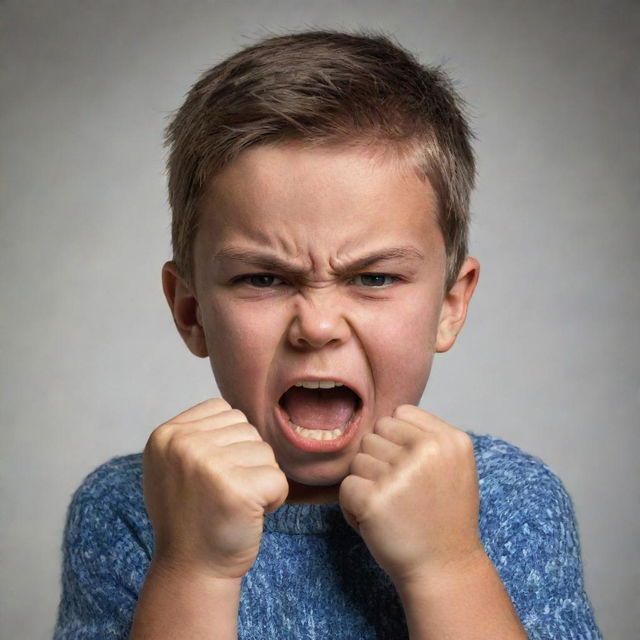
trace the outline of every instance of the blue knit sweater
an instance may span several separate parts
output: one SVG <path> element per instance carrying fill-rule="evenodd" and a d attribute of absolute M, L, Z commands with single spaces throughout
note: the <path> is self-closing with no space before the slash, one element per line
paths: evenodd
<path fill-rule="evenodd" d="M 238 626 L 239 639 L 351 640 L 378 639 L 400 640 L 408 637 L 403 611 L 393 584 L 371 556 L 362 540 L 346 523 L 338 505 L 284 505 L 266 517 L 261 547 L 255 563 L 242 582 Z M 498 571 L 530 639 L 601 639 L 583 583 L 579 541 L 572 502 L 560 480 L 538 459 L 501 440 L 468 432 L 473 439 L 480 490 L 479 530 L 485 549 Z M 128 638 L 137 600 L 153 552 L 153 535 L 143 502 L 141 453 L 112 459 L 90 474 L 73 496 L 64 533 L 62 591 L 54 640 Z"/>

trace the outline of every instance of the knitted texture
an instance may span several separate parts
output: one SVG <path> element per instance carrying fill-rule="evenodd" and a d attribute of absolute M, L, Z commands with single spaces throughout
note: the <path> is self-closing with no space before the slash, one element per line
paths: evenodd
<path fill-rule="evenodd" d="M 401 640 L 408 637 L 403 610 L 392 582 L 371 556 L 363 540 L 346 524 L 338 505 L 285 505 L 265 517 L 263 538 L 257 560 L 242 581 L 237 635 L 241 640 L 290 639 Z M 496 567 L 530 639 L 601 639 L 583 583 L 579 538 L 572 502 L 560 480 L 544 463 L 502 440 L 468 432 L 473 439 L 480 491 L 479 529 L 485 550 Z M 144 506 L 142 488 L 142 455 L 136 454 L 112 459 L 90 474 L 75 493 L 69 507 L 63 542 L 62 594 L 53 640 L 128 638 L 138 596 L 153 553 L 153 533 Z"/>

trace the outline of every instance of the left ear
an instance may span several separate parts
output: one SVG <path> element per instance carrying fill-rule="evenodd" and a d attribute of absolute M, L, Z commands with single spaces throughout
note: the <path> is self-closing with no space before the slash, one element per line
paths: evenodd
<path fill-rule="evenodd" d="M 453 345 L 465 322 L 469 302 L 474 291 L 479 277 L 480 265 L 475 258 L 467 257 L 460 270 L 456 281 L 445 295 L 442 306 L 439 320 L 435 345 L 435 351 L 439 353 L 448 351 Z"/>

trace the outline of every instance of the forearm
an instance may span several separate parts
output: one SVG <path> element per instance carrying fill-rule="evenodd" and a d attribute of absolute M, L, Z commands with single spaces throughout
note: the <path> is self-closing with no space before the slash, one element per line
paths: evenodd
<path fill-rule="evenodd" d="M 189 638 L 195 640 L 237 640 L 237 619 L 240 595 L 240 580 L 213 578 L 203 573 L 169 568 L 152 563 L 141 591 L 135 613 L 130 640 L 158 640 L 180 638 Z"/>
<path fill-rule="evenodd" d="M 466 640 L 527 640 L 527 636 L 517 616 L 516 612 L 495 568 L 486 554 L 479 554 L 478 558 L 462 567 L 448 569 L 415 578 L 409 583 L 396 585 L 404 609 L 411 640 L 441 640 L 445 639 Z"/>

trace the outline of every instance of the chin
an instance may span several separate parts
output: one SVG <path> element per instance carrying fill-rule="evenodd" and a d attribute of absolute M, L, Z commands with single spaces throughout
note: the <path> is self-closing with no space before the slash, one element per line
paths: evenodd
<path fill-rule="evenodd" d="M 330 486 L 340 484 L 349 473 L 349 463 L 344 463 L 340 464 L 334 463 L 308 465 L 313 468 L 297 468 L 293 470 L 287 469 L 283 467 L 283 471 L 288 479 L 300 484 L 308 486 Z"/>

